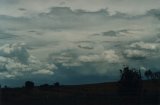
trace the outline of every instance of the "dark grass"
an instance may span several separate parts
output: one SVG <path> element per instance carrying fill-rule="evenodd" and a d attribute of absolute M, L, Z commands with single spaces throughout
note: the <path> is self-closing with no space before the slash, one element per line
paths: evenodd
<path fill-rule="evenodd" d="M 38 86 L 31 89 L 21 88 L 5 88 L 1 89 L 1 96 L 0 105 L 160 105 L 160 81 L 154 81 L 156 82 L 151 81 L 147 80 L 149 81 L 143 81 L 142 85 L 143 85 L 141 90 L 139 93 L 135 93 L 131 91 L 127 92 L 127 94 L 122 92 L 119 92 L 119 84 L 118 82 L 106 83 L 93 84 L 85 85 L 69 85 L 61 86 L 55 87 L 57 86 L 38 87 Z"/>

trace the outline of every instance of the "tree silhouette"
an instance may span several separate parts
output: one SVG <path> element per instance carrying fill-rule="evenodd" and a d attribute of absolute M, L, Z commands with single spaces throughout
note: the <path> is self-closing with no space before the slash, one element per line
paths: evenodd
<path fill-rule="evenodd" d="M 155 72 L 154 75 L 155 79 L 160 80 L 160 72 Z"/>
<path fill-rule="evenodd" d="M 145 71 L 144 75 L 149 79 L 156 80 L 160 79 L 160 72 L 153 72 L 150 70 L 146 70 L 148 71 Z"/>
<path fill-rule="evenodd" d="M 25 84 L 25 88 L 30 89 L 34 88 L 34 82 L 30 81 L 26 81 Z"/>
<path fill-rule="evenodd" d="M 131 69 L 127 66 L 125 67 L 121 70 L 120 69 L 121 77 L 119 82 L 120 84 L 120 92 L 124 93 L 122 94 L 127 93 L 132 93 L 136 94 L 137 93 L 141 90 L 142 82 L 141 74 L 140 70 L 136 70 L 135 68 Z"/>
<path fill-rule="evenodd" d="M 152 79 L 153 78 L 153 74 L 151 70 L 147 70 L 147 72 L 146 70 L 144 74 L 147 78 L 148 79 Z"/>

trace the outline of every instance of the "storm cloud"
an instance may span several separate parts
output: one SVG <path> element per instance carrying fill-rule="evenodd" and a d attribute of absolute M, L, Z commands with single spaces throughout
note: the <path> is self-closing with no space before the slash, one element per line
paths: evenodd
<path fill-rule="evenodd" d="M 158 71 L 158 65 L 156 62 L 160 62 L 159 49 L 159 45 L 160 39 L 159 35 L 160 31 L 160 8 L 158 4 L 160 4 L 159 0 L 110 0 L 76 0 L 78 1 L 68 0 L 63 1 L 55 0 L 27 0 L 2 0 L 0 3 L 0 56 L 0 80 L 16 80 L 19 78 L 27 80 L 28 79 L 34 80 L 36 77 L 39 82 L 44 80 L 43 76 L 51 78 L 46 78 L 45 80 L 50 82 L 56 80 L 65 83 L 71 83 L 76 82 L 75 78 L 81 78 L 81 83 L 84 82 L 83 77 L 93 77 L 93 80 L 87 80 L 93 83 L 97 79 L 106 76 L 105 81 L 106 79 L 113 80 L 117 79 L 120 67 L 125 64 L 137 67 L 152 68 Z"/>

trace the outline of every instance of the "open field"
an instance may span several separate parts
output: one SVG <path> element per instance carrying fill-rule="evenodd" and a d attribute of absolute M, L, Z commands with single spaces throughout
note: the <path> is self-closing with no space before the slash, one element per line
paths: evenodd
<path fill-rule="evenodd" d="M 100 83 L 96 84 L 80 85 L 68 85 L 55 87 L 55 86 L 38 87 L 38 86 L 31 89 L 21 88 L 5 88 L 1 89 L 1 105 L 160 105 L 160 82 L 158 81 L 152 82 L 154 81 L 143 81 L 143 86 L 141 91 L 137 94 L 132 93 L 132 92 L 128 94 L 120 94 L 119 91 L 119 84 L 115 82 L 111 83 Z"/>

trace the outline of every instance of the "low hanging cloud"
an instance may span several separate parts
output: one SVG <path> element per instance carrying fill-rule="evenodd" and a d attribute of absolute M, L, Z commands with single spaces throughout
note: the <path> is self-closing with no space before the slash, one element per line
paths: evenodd
<path fill-rule="evenodd" d="M 48 64 L 40 61 L 33 56 L 29 54 L 29 53 L 26 47 L 25 43 L 16 43 L 12 44 L 6 44 L 0 47 L 0 77 L 1 79 L 10 78 L 16 78 L 18 76 L 36 75 L 52 75 L 54 74 L 54 70 L 58 69 L 57 68 L 54 64 Z"/>

